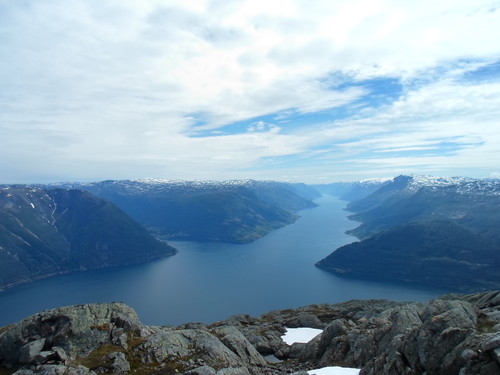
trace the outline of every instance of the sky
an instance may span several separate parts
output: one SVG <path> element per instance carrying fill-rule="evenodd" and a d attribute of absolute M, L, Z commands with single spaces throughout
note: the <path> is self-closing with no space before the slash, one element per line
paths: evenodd
<path fill-rule="evenodd" d="M 263 179 L 317 183 L 391 177 L 403 174 L 500 178 L 500 1 L 477 0 L 143 0 L 0 0 L 0 183 L 20 183 L 155 178 L 192 180 Z"/>

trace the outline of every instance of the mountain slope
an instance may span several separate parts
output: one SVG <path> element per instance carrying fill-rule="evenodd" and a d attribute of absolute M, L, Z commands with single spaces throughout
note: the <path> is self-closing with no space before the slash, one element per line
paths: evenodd
<path fill-rule="evenodd" d="M 394 281 L 417 284 L 423 284 L 435 287 L 466 291 L 495 289 L 500 287 L 500 275 L 498 271 L 500 264 L 500 251 L 495 243 L 472 233 L 449 221 L 433 221 L 435 222 L 413 223 L 401 225 L 375 235 L 363 241 L 343 246 L 316 264 L 325 270 L 349 277 L 386 281 Z"/>
<path fill-rule="evenodd" d="M 251 180 L 215 182 L 211 181 L 130 180 L 129 180 L 105 181 L 86 184 L 71 184 L 70 186 L 87 190 L 114 203 L 153 233 L 161 238 L 240 243 L 245 243 L 253 241 L 280 227 L 293 223 L 299 216 L 294 212 L 316 206 L 309 198 L 316 192 L 303 186 L 269 181 L 255 181 Z"/>
<path fill-rule="evenodd" d="M 314 185 L 315 189 L 324 194 L 329 194 L 334 196 L 338 196 L 341 200 L 351 201 L 363 198 L 374 192 L 387 183 L 386 181 L 376 180 L 363 180 L 365 181 L 343 182 L 339 182 L 328 184 Z"/>
<path fill-rule="evenodd" d="M 362 240 L 339 248 L 316 265 L 321 268 L 341 275 L 358 278 L 417 283 L 438 287 L 468 291 L 484 290 L 500 287 L 500 275 L 497 271 L 500 261 L 500 182 L 496 180 L 480 180 L 465 178 L 439 178 L 416 176 L 399 176 L 370 195 L 348 205 L 348 209 L 357 213 L 350 217 L 363 223 L 349 232 Z"/>
<path fill-rule="evenodd" d="M 500 241 L 500 233 L 497 229 L 500 225 L 500 180 L 481 180 L 466 178 L 434 178 L 426 176 L 399 176 L 370 195 L 347 205 L 347 210 L 355 212 L 350 218 L 363 223 L 357 228 L 349 232 L 361 239 L 400 224 L 418 220 L 427 220 L 444 219 L 452 221 L 475 233 L 484 234 L 492 238 L 496 241 Z"/>
<path fill-rule="evenodd" d="M 140 262 L 175 254 L 175 249 L 155 239 L 143 228 L 111 203 L 95 197 L 87 192 L 75 190 L 33 188 L 29 186 L 5 186 L 0 189 L 0 289 L 13 285 L 56 274 L 82 269 L 107 267 Z"/>

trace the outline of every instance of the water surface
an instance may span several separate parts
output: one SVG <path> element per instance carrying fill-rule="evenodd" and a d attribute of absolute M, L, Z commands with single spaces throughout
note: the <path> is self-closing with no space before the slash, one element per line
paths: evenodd
<path fill-rule="evenodd" d="M 325 196 L 316 201 L 320 206 L 300 212 L 301 218 L 293 224 L 272 232 L 263 238 L 252 243 L 244 245 L 173 241 L 169 243 L 180 250 L 175 256 L 149 263 L 118 268 L 81 272 L 50 278 L 14 288 L 0 294 L 0 326 L 12 323 L 43 309 L 79 303 L 122 301 L 132 306 L 138 313 L 143 323 L 151 325 L 175 325 L 185 322 L 211 322 L 225 319 L 233 314 L 244 313 L 256 316 L 273 309 L 292 308 L 314 303 L 333 303 L 353 299 L 382 298 L 396 300 L 424 301 L 446 292 L 444 290 L 405 286 L 341 278 L 317 268 L 313 265 L 337 248 L 356 239 L 343 233 L 356 226 L 355 222 L 348 220 L 344 202 L 330 196 Z"/>

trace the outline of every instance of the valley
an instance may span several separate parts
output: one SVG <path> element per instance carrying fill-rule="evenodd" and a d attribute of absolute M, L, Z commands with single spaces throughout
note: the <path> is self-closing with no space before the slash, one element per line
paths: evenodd
<path fill-rule="evenodd" d="M 3 269 L 1 287 L 5 288 L 57 275 L 79 272 L 65 281 L 76 280 L 77 288 L 86 290 L 87 276 L 99 279 L 101 284 L 117 284 L 116 289 L 102 294 L 90 291 L 97 286 L 91 282 L 85 300 L 75 300 L 72 296 L 50 299 L 39 307 L 54 307 L 61 304 L 113 299 L 129 300 L 134 307 L 145 306 L 141 314 L 149 315 L 151 309 L 144 298 L 162 299 L 168 297 L 171 313 L 166 319 L 177 322 L 185 321 L 185 305 L 193 303 L 189 310 L 197 312 L 206 299 L 220 300 L 231 290 L 235 304 L 203 310 L 205 315 L 193 314 L 190 320 L 220 319 L 230 313 L 249 311 L 253 313 L 292 304 L 328 300 L 333 302 L 352 297 L 363 298 L 369 294 L 359 294 L 358 287 L 366 289 L 382 298 L 386 296 L 397 300 L 406 294 L 417 301 L 446 290 L 472 292 L 499 288 L 500 280 L 497 271 L 499 264 L 500 189 L 498 180 L 481 180 L 466 178 L 441 178 L 426 176 L 399 176 L 387 181 L 362 181 L 311 186 L 270 181 L 199 181 L 133 180 L 43 185 L 15 185 L 1 187 L 0 255 Z M 145 298 L 121 293 L 118 285 L 129 285 L 119 276 L 125 267 L 171 256 L 175 257 L 141 266 L 134 283 L 149 291 Z M 93 274 L 78 271 L 115 267 L 115 271 Z M 252 289 L 265 292 L 266 297 L 252 303 Z M 61 278 L 39 283 L 58 289 Z M 178 288 L 181 295 L 204 296 L 201 301 L 177 297 Z M 161 322 L 162 318 L 152 313 L 150 320 Z M 297 295 L 279 291 L 296 289 Z M 339 293 L 339 286 L 344 284 L 347 292 Z M 160 285 L 163 295 L 152 292 Z"/>

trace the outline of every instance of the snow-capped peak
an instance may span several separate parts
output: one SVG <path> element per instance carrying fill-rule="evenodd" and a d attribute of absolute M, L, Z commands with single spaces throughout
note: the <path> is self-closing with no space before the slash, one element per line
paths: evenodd
<path fill-rule="evenodd" d="M 500 195 L 500 179 L 478 179 L 466 177 L 444 177 L 424 175 L 411 175 L 409 176 L 402 176 L 396 177 L 393 181 L 397 179 L 406 178 L 407 180 L 407 189 L 411 191 L 417 191 L 424 187 L 438 189 L 436 188 L 454 187 L 457 193 L 464 194 L 498 195 Z"/>

